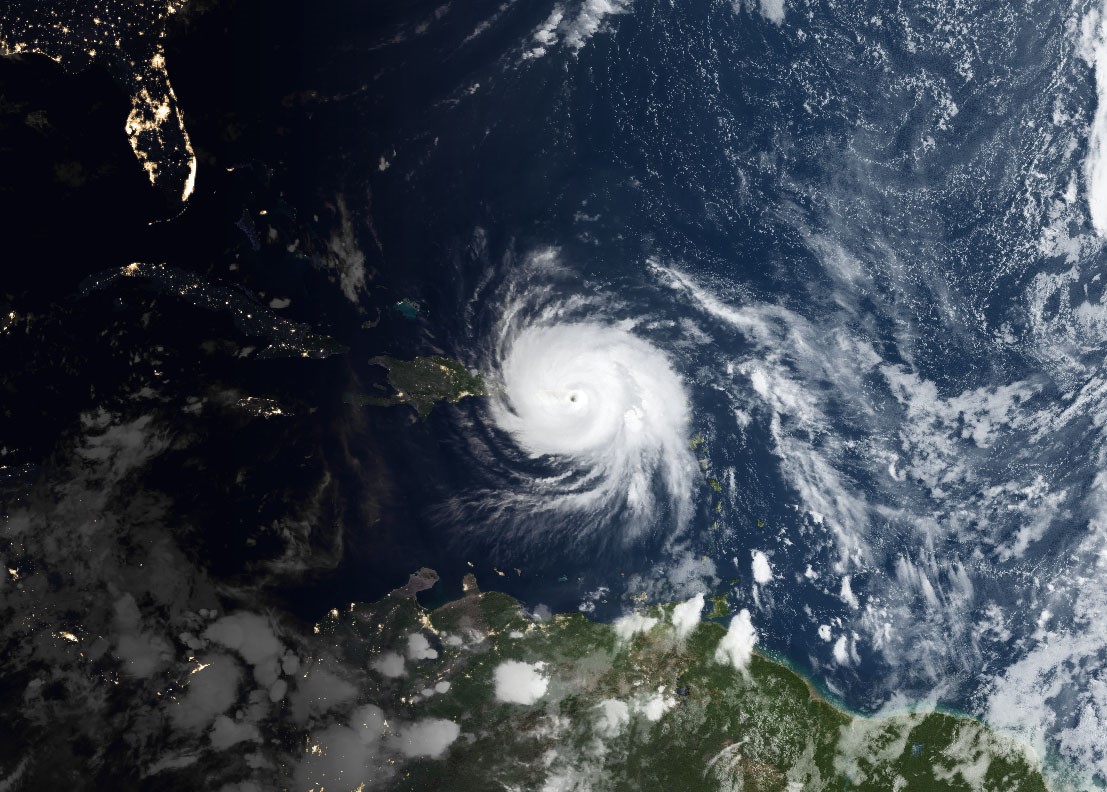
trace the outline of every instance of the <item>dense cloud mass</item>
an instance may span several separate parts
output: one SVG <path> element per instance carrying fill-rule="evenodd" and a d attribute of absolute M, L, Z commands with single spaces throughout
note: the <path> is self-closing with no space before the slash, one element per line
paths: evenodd
<path fill-rule="evenodd" d="M 752 624 L 749 610 L 743 609 L 732 618 L 726 635 L 720 642 L 715 653 L 716 662 L 731 664 L 737 670 L 745 670 L 748 666 L 755 646 L 757 642 L 757 632 Z"/>
<path fill-rule="evenodd" d="M 495 694 L 497 699 L 504 702 L 527 705 L 535 703 L 545 694 L 549 683 L 547 678 L 543 675 L 541 662 L 531 664 L 513 660 L 508 660 L 496 667 L 494 674 Z"/>
<path fill-rule="evenodd" d="M 597 529 L 610 530 L 613 524 L 625 525 L 623 539 L 631 539 L 666 515 L 677 530 L 684 528 L 690 513 L 695 463 L 687 444 L 691 413 L 685 386 L 666 355 L 637 334 L 629 324 L 566 320 L 575 305 L 545 302 L 545 289 L 531 284 L 520 293 L 509 290 L 491 366 L 502 387 L 492 394 L 491 416 L 529 458 L 548 461 L 557 474 L 518 480 L 509 498 L 517 499 L 529 509 L 555 512 L 566 525 L 597 524 Z M 536 279 L 554 277 L 561 266 L 555 250 L 537 251 L 527 263 Z"/>

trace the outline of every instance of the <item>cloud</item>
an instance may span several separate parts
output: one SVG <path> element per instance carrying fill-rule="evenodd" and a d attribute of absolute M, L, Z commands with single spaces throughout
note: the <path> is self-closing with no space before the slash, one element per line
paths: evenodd
<path fill-rule="evenodd" d="M 120 597 L 114 604 L 115 625 L 121 633 L 113 654 L 122 661 L 122 670 L 129 675 L 138 678 L 149 678 L 165 667 L 172 655 L 171 647 L 162 637 L 141 630 L 141 615 L 133 596 L 128 593 Z"/>
<path fill-rule="evenodd" d="M 316 663 L 297 680 L 297 689 L 289 696 L 292 716 L 297 722 L 304 722 L 310 717 L 318 716 L 352 701 L 358 693 L 357 687 L 335 673 L 324 668 L 321 663 Z"/>
<path fill-rule="evenodd" d="M 860 657 L 857 650 L 858 636 L 856 632 L 851 632 L 850 635 L 842 635 L 837 638 L 832 647 L 832 656 L 836 664 L 841 666 L 858 665 L 860 662 Z M 828 629 L 826 641 L 830 641 L 830 635 Z"/>
<path fill-rule="evenodd" d="M 220 788 L 217 792 L 263 792 L 262 787 L 253 781 L 243 781 L 243 782 L 228 784 Z"/>
<path fill-rule="evenodd" d="M 261 742 L 262 738 L 258 729 L 253 723 L 235 721 L 225 715 L 220 715 L 215 721 L 210 732 L 211 745 L 217 750 L 224 750 L 241 742 L 248 741 Z"/>
<path fill-rule="evenodd" d="M 171 718 L 177 726 L 189 730 L 198 731 L 210 725 L 214 719 L 236 703 L 241 675 L 238 664 L 229 655 L 214 653 L 199 659 L 196 669 L 189 676 L 184 694 L 176 701 L 176 705 L 171 711 Z"/>
<path fill-rule="evenodd" d="M 848 665 L 850 661 L 848 647 L 848 639 L 845 635 L 839 637 L 834 646 L 833 651 L 833 656 L 836 662 L 840 665 Z"/>
<path fill-rule="evenodd" d="M 1091 124 L 1084 171 L 1090 220 L 1095 231 L 1102 237 L 1107 237 L 1107 13 L 1097 17 L 1092 15 L 1085 24 L 1084 41 L 1085 56 L 1094 66 L 1097 99 L 1095 112 Z"/>
<path fill-rule="evenodd" d="M 312 735 L 310 748 L 297 768 L 297 785 L 301 788 L 354 790 L 365 784 L 370 784 L 379 780 L 381 773 L 377 768 L 369 766 L 370 761 L 376 757 L 378 749 L 376 745 L 368 742 L 354 729 L 338 724 L 329 727 Z"/>
<path fill-rule="evenodd" d="M 719 583 L 716 565 L 711 559 L 701 555 L 697 555 L 685 545 L 674 545 L 666 550 L 665 559 L 660 563 L 661 575 L 655 571 L 645 575 L 635 574 L 628 578 L 628 588 L 638 593 L 643 594 L 650 600 L 663 601 L 672 601 L 689 597 L 700 591 L 713 590 Z"/>
<path fill-rule="evenodd" d="M 278 662 L 284 648 L 275 635 L 267 619 L 259 615 L 247 612 L 239 612 L 222 617 L 210 625 L 203 633 L 202 637 L 235 651 L 250 665 L 254 668 L 255 678 L 265 686 L 274 685 L 279 675 Z"/>
<path fill-rule="evenodd" d="M 312 734 L 309 744 L 296 769 L 297 788 L 354 790 L 381 780 L 390 772 L 388 766 L 376 761 L 382 752 L 381 740 L 388 728 L 383 710 L 378 706 L 370 704 L 354 709 L 346 724 L 334 724 Z"/>
<path fill-rule="evenodd" d="M 853 609 L 857 610 L 860 606 L 858 599 L 852 590 L 851 579 L 849 575 L 843 577 L 839 594 L 840 599 L 847 604 Z"/>
<path fill-rule="evenodd" d="M 715 657 L 716 662 L 732 664 L 737 670 L 744 671 L 748 668 L 753 649 L 757 642 L 757 633 L 752 624 L 748 609 L 742 609 L 731 621 L 728 631 L 716 648 Z"/>
<path fill-rule="evenodd" d="M 659 619 L 654 617 L 646 616 L 636 613 L 631 613 L 615 621 L 613 625 L 617 636 L 622 640 L 628 640 L 637 634 L 647 632 L 659 623 Z"/>
<path fill-rule="evenodd" d="M 460 733 L 460 728 L 456 723 L 445 719 L 426 719 L 408 725 L 403 728 L 397 740 L 399 751 L 407 757 L 419 757 L 438 758 L 442 756 L 450 745 L 456 740 Z"/>
<path fill-rule="evenodd" d="M 752 553 L 752 559 L 751 568 L 754 579 L 757 584 L 762 585 L 766 584 L 773 580 L 774 575 L 769 560 L 765 553 L 759 550 L 754 550 Z"/>
<path fill-rule="evenodd" d="M 409 636 L 408 641 L 407 655 L 411 660 L 434 659 L 438 657 L 438 653 L 435 649 L 431 648 L 428 639 L 421 633 L 414 633 Z"/>
<path fill-rule="evenodd" d="M 509 660 L 497 665 L 493 675 L 496 699 L 504 702 L 528 705 L 533 704 L 545 695 L 548 685 L 548 680 L 541 672 L 546 664 L 540 662 L 532 664 L 519 661 Z"/>
<path fill-rule="evenodd" d="M 280 679 L 273 683 L 268 690 L 268 696 L 270 701 L 275 703 L 283 699 L 287 692 L 288 688 L 288 684 L 286 680 Z"/>
<path fill-rule="evenodd" d="M 393 678 L 399 677 L 405 674 L 404 660 L 402 656 L 395 652 L 386 652 L 373 660 L 370 665 L 372 669 L 386 677 Z"/>
<path fill-rule="evenodd" d="M 655 722 L 659 720 L 668 710 L 673 708 L 676 704 L 676 699 L 664 695 L 665 687 L 661 685 L 656 693 L 637 703 L 635 707 L 636 711 L 640 712 L 650 721 Z"/>
<path fill-rule="evenodd" d="M 778 25 L 782 24 L 785 18 L 785 0 L 760 0 L 760 9 L 761 13 L 766 19 Z"/>
<path fill-rule="evenodd" d="M 574 51 L 579 51 L 599 30 L 608 16 L 626 13 L 630 10 L 630 0 L 585 0 L 580 6 L 575 16 L 570 19 L 562 19 L 563 13 L 559 6 L 557 23 L 554 28 L 563 30 L 565 46 Z M 552 45 L 555 41 L 554 32 L 550 27 L 553 17 L 551 17 L 543 26 L 540 32 L 545 32 L 543 39 L 536 39 L 546 46 Z"/>
<path fill-rule="evenodd" d="M 692 632 L 699 623 L 704 604 L 704 593 L 698 593 L 690 599 L 675 606 L 671 614 L 671 620 L 679 639 L 684 639 Z"/>
<path fill-rule="evenodd" d="M 618 736 L 629 722 L 630 716 L 630 708 L 625 702 L 615 699 L 605 699 L 595 706 L 600 713 L 596 725 L 596 731 L 607 738 Z"/>

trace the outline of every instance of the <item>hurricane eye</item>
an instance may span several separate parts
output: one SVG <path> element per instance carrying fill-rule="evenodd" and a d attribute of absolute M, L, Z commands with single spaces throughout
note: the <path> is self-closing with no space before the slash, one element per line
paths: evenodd
<path fill-rule="evenodd" d="M 654 493 L 672 494 L 674 506 L 661 518 L 685 526 L 696 463 L 686 440 L 689 405 L 683 383 L 663 351 L 623 327 L 584 321 L 530 324 L 510 333 L 502 350 L 502 356 L 491 363 L 501 377 L 502 389 L 491 398 L 491 417 L 531 459 L 544 458 L 553 470 L 537 478 L 512 480 L 513 487 L 529 479 L 533 508 L 565 512 L 566 521 L 580 529 L 580 512 L 587 512 L 594 525 L 618 526 L 623 519 L 634 519 L 629 534 L 660 519 Z M 632 517 L 623 512 L 629 505 Z"/>

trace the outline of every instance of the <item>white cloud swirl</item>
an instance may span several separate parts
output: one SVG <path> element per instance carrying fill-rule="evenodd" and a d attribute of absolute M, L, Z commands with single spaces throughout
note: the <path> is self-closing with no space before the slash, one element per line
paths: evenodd
<path fill-rule="evenodd" d="M 524 327 L 507 342 L 500 365 L 502 389 L 492 403 L 493 420 L 532 458 L 543 458 L 572 472 L 534 479 L 532 493 L 542 496 L 546 507 L 609 514 L 625 506 L 637 518 L 649 518 L 660 509 L 655 493 L 659 485 L 682 520 L 689 510 L 694 463 L 687 444 L 689 406 L 683 383 L 664 354 L 624 326 L 582 321 Z"/>

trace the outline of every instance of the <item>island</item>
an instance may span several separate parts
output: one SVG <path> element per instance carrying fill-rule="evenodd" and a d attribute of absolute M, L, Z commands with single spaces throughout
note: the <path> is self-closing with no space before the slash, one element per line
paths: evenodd
<path fill-rule="evenodd" d="M 384 356 L 372 358 L 369 363 L 386 369 L 388 383 L 395 392 L 387 396 L 361 395 L 351 397 L 350 401 L 363 406 L 390 406 L 409 403 L 424 419 L 438 401 L 456 403 L 465 398 L 483 396 L 487 393 L 483 380 L 458 362 L 442 356 L 436 355 L 405 360 Z"/>
<path fill-rule="evenodd" d="M 280 317 L 243 289 L 209 280 L 197 274 L 173 267 L 161 262 L 133 262 L 128 265 L 94 274 L 80 284 L 79 295 L 86 298 L 95 293 L 119 287 L 123 284 L 138 284 L 151 293 L 181 300 L 204 310 L 227 314 L 245 341 L 254 341 L 243 346 L 231 345 L 230 351 L 240 357 L 252 356 L 263 359 L 290 358 L 308 358 L 319 359 L 347 353 L 347 348 L 330 337 L 317 333 L 312 327 Z"/>

